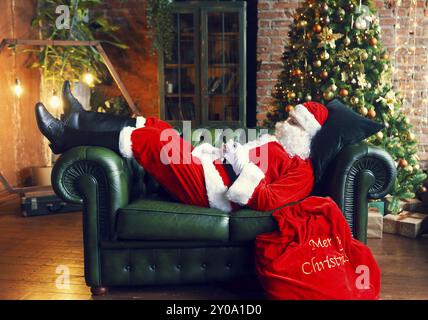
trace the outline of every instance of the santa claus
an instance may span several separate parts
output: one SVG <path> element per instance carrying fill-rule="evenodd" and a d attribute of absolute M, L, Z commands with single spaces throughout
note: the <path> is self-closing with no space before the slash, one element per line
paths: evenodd
<path fill-rule="evenodd" d="M 53 118 L 42 104 L 36 104 L 36 116 L 39 129 L 51 142 L 50 146 L 54 153 L 61 153 L 70 148 L 81 145 L 89 145 L 107 147 L 129 158 L 133 157 L 173 197 L 182 203 L 199 206 L 216 208 L 228 212 L 237 209 L 241 206 L 247 206 L 255 210 L 266 211 L 274 209 L 288 203 L 300 200 L 308 196 L 312 189 L 314 180 L 311 162 L 309 158 L 311 140 L 328 118 L 328 110 L 324 105 L 314 102 L 308 102 L 296 106 L 286 121 L 278 122 L 275 127 L 275 135 L 264 134 L 257 139 L 244 144 L 230 140 L 221 148 L 217 148 L 208 143 L 204 143 L 194 148 L 189 142 L 181 138 L 171 125 L 155 117 L 144 117 L 130 118 L 85 111 L 77 100 L 71 95 L 69 83 L 65 83 L 63 91 L 65 111 L 61 121 Z M 224 163 L 230 163 L 236 175 L 231 175 Z M 164 158 L 175 159 L 165 164 Z M 175 155 L 168 157 L 167 152 Z"/>
<path fill-rule="evenodd" d="M 129 118 L 85 111 L 71 94 L 69 84 L 65 83 L 63 91 L 65 112 L 61 121 L 52 117 L 42 104 L 36 104 L 36 118 L 40 130 L 49 139 L 53 153 L 61 153 L 73 147 L 84 145 L 107 147 L 127 158 L 134 158 L 172 196 L 182 203 L 198 206 L 215 208 L 229 212 L 244 206 L 261 211 L 275 210 L 271 215 L 278 222 L 278 231 L 257 236 L 255 243 L 257 271 L 262 285 L 268 297 L 275 299 L 378 299 L 380 287 L 380 271 L 369 249 L 353 238 L 342 212 L 331 198 L 307 197 L 313 188 L 314 180 L 310 154 L 311 141 L 328 118 L 328 110 L 324 105 L 314 102 L 308 102 L 296 106 L 287 120 L 276 124 L 275 135 L 266 134 L 243 145 L 230 139 L 219 149 L 206 142 L 194 148 L 187 140 L 181 138 L 171 125 L 155 117 Z M 360 276 L 355 270 L 368 269 L 369 279 L 361 285 Z M 225 162 L 230 164 L 234 172 L 230 172 Z"/>

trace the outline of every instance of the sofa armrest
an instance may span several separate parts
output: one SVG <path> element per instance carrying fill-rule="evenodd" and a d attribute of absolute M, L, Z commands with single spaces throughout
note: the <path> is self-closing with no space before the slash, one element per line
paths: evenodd
<path fill-rule="evenodd" d="M 65 153 L 61 155 L 54 165 L 51 178 L 53 188 L 56 194 L 65 201 L 73 203 L 83 204 L 85 236 L 89 233 L 96 233 L 97 240 L 103 240 L 112 239 L 115 234 L 115 226 L 117 209 L 127 204 L 130 200 L 131 177 L 132 173 L 125 160 L 116 153 L 106 148 L 97 147 L 81 146 L 69 150 Z"/>
<path fill-rule="evenodd" d="M 388 194 L 394 184 L 396 176 L 396 167 L 394 162 L 390 155 L 384 150 L 364 142 L 356 144 L 345 147 L 336 157 L 329 166 L 321 183 L 323 192 L 334 199 L 344 214 L 352 231 L 355 238 L 365 243 L 367 238 L 368 206 L 368 199 L 378 199 L 383 197 Z"/>

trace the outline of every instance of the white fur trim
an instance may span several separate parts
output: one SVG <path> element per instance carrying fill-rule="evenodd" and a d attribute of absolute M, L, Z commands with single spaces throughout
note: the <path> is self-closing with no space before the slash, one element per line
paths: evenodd
<path fill-rule="evenodd" d="M 317 131 L 321 129 L 321 126 L 314 116 L 304 105 L 300 104 L 299 104 L 289 113 L 293 116 L 294 116 L 299 123 L 310 135 L 312 138 L 317 132 Z"/>
<path fill-rule="evenodd" d="M 265 175 L 261 169 L 251 162 L 245 165 L 241 173 L 236 180 L 229 189 L 226 194 L 226 198 L 233 202 L 243 205 L 247 205 L 254 191 L 259 184 L 262 179 L 264 179 Z"/>
<path fill-rule="evenodd" d="M 206 159 L 201 160 L 204 172 L 207 195 L 209 203 L 211 208 L 216 208 L 222 211 L 231 212 L 231 206 L 230 202 L 226 199 L 226 193 L 228 189 L 224 183 L 213 162 Z"/>
<path fill-rule="evenodd" d="M 208 200 L 211 208 L 216 208 L 223 211 L 227 212 L 231 212 L 231 206 L 230 202 L 226 199 L 225 195 L 227 191 L 227 187 L 224 183 L 213 162 L 221 157 L 221 150 L 215 147 L 208 143 L 203 143 L 195 147 L 192 151 L 192 156 L 198 158 L 203 166 L 205 182 Z"/>
<path fill-rule="evenodd" d="M 131 135 L 132 133 L 136 128 L 128 126 L 123 128 L 120 132 L 119 139 L 119 150 L 123 157 L 128 158 L 132 158 L 133 156 L 132 146 Z"/>
<path fill-rule="evenodd" d="M 218 148 L 213 146 L 209 143 L 202 143 L 195 147 L 192 151 L 192 155 L 200 159 L 209 159 L 212 161 L 216 160 L 220 158 L 221 158 L 221 150 Z"/>
<path fill-rule="evenodd" d="M 242 146 L 248 150 L 250 150 L 261 146 L 268 143 L 273 142 L 279 142 L 278 140 L 275 136 L 265 133 L 267 134 L 263 134 L 256 139 L 248 142 Z"/>
<path fill-rule="evenodd" d="M 136 119 L 136 128 L 140 128 L 145 127 L 146 119 L 145 117 L 141 116 L 137 116 Z"/>

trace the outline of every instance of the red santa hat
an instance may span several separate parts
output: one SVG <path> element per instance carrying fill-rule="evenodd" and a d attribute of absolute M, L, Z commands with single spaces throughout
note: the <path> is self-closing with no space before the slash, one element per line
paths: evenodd
<path fill-rule="evenodd" d="M 322 103 L 312 102 L 306 102 L 302 104 L 297 105 L 290 113 L 298 122 L 310 135 L 312 137 L 320 130 L 322 126 L 328 118 L 328 110 Z"/>

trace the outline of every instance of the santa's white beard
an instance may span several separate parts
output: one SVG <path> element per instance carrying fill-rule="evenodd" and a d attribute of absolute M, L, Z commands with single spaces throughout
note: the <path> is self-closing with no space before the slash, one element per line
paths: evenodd
<path fill-rule="evenodd" d="M 297 126 L 291 125 L 286 122 L 278 122 L 275 126 L 275 135 L 287 152 L 291 157 L 295 156 L 299 156 L 301 159 L 305 159 L 309 158 L 310 154 L 311 137 L 304 129 Z"/>

